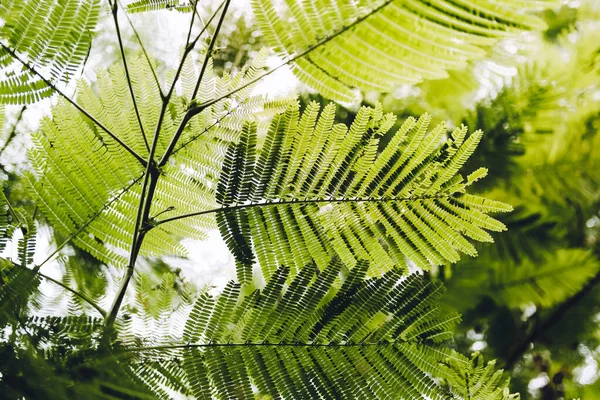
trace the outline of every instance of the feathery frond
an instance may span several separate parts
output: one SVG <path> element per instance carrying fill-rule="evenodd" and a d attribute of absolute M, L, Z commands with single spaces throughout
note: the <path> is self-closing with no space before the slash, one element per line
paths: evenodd
<path fill-rule="evenodd" d="M 61 100 L 54 108 L 52 118 L 45 118 L 39 131 L 32 135 L 34 146 L 29 155 L 36 173 L 27 175 L 32 194 L 45 217 L 65 237 L 72 236 L 75 244 L 106 264 L 125 265 L 124 253 L 130 248 L 143 171 L 142 165 L 106 134 L 88 121 L 73 107 Z M 190 122 L 172 159 L 162 169 L 151 211 L 151 216 L 170 211 L 188 212 L 201 208 L 214 206 L 213 191 L 227 144 L 238 139 L 238 129 L 246 119 L 260 116 L 265 109 L 281 107 L 278 103 L 266 103 L 262 97 L 249 95 L 253 88 L 249 87 L 232 98 L 223 100 L 207 108 Z M 147 151 L 135 116 L 124 73 L 120 67 L 115 67 L 98 73 L 98 95 L 85 83 L 80 83 L 77 101 L 111 130 L 119 133 L 119 139 L 147 158 Z M 181 237 L 203 238 L 203 229 L 214 225 L 210 217 L 199 218 L 150 230 L 142 248 L 142 255 L 186 254 L 179 242 Z M 133 87 L 141 113 L 141 120 L 148 135 L 153 134 L 161 105 L 161 97 L 152 81 L 144 78 L 151 74 L 145 59 L 130 60 Z M 236 75 L 218 78 L 208 69 L 202 84 L 202 96 L 210 96 L 250 80 L 262 66 L 264 53 L 250 68 Z M 159 155 L 165 151 L 187 109 L 183 98 L 174 96 L 163 121 L 161 138 L 157 147 Z M 182 95 L 190 90 L 187 84 L 198 76 L 192 65 L 187 63 L 183 73 Z"/>
<path fill-rule="evenodd" d="M 340 101 L 351 102 L 357 100 L 357 93 L 353 90 L 387 92 L 402 84 L 413 84 L 422 80 L 443 78 L 447 76 L 446 70 L 461 69 L 466 61 L 483 57 L 486 49 L 500 39 L 523 31 L 543 29 L 543 21 L 527 12 L 558 5 L 555 0 L 506 2 L 461 0 L 457 1 L 442 0 L 433 2 L 418 0 L 405 1 L 395 0 L 381 0 L 314 2 L 294 0 L 283 3 L 269 0 L 254 0 L 252 4 L 256 18 L 268 44 L 288 60 L 310 51 L 296 60 L 293 67 L 296 74 L 302 81 L 328 98 Z"/>
<path fill-rule="evenodd" d="M 243 283 L 250 279 L 253 264 L 258 261 L 265 276 L 270 276 L 278 264 L 290 267 L 294 276 L 299 267 L 313 261 L 323 270 L 335 254 L 350 268 L 360 259 L 368 259 L 372 267 L 371 275 L 377 275 L 393 265 L 406 266 L 407 258 L 422 269 L 459 260 L 459 252 L 474 256 L 477 252 L 465 237 L 481 241 L 493 241 L 486 230 L 503 231 L 504 225 L 486 214 L 512 210 L 509 205 L 466 193 L 466 188 L 486 174 L 484 169 L 477 170 L 465 180 L 457 172 L 472 153 L 481 137 L 481 132 L 475 132 L 465 139 L 467 127 L 456 128 L 449 136 L 443 123 L 429 131 L 430 116 L 406 119 L 385 148 L 379 148 L 379 137 L 392 129 L 396 120 L 392 114 L 383 115 L 380 108 L 361 108 L 352 125 L 334 124 L 335 106 L 329 105 L 321 112 L 314 102 L 300 115 L 298 105 L 290 105 L 286 112 L 273 120 L 261 148 L 257 149 L 256 127 L 252 123 L 245 125 L 240 141 L 228 148 L 216 192 L 216 200 L 222 206 L 216 215 L 219 228 L 238 264 L 238 280 Z"/>
<path fill-rule="evenodd" d="M 18 256 L 14 258 L 22 264 L 16 264 L 9 259 L 0 258 L 0 326 L 5 326 L 9 321 L 13 321 L 26 315 L 28 308 L 30 297 L 36 290 L 40 282 L 39 278 L 36 273 L 26 267 L 33 264 L 33 254 L 35 249 L 36 227 L 32 217 L 19 208 L 10 207 L 4 193 L 0 192 L 0 229 L 2 237 L 2 247 L 5 247 L 8 240 L 15 240 L 18 229 L 22 235 L 18 240 Z"/>
<path fill-rule="evenodd" d="M 434 378 L 451 378 L 440 363 L 453 358 L 456 365 L 467 364 L 463 357 L 440 345 L 459 318 L 455 315 L 440 315 L 436 303 L 444 290 L 439 284 L 428 282 L 417 274 L 401 279 L 402 271 L 392 270 L 378 278 L 364 279 L 369 265 L 362 262 L 352 270 L 337 290 L 330 289 L 340 274 L 343 265 L 335 261 L 318 275 L 314 264 L 306 266 L 286 287 L 290 272 L 288 268 L 279 268 L 262 291 L 244 294 L 239 284 L 231 282 L 217 299 L 205 293 L 199 297 L 186 322 L 182 344 L 123 349 L 135 368 L 150 379 L 151 386 L 160 387 L 164 379 L 176 377 L 187 382 L 189 393 L 198 398 L 253 398 L 257 395 L 292 398 L 420 398 L 445 399 L 447 394 Z"/>
<path fill-rule="evenodd" d="M 7 47 L 24 59 L 29 65 L 53 83 L 66 82 L 81 68 L 87 57 L 99 15 L 100 5 L 99 0 L 51 0 L 47 1 L 31 0 L 3 0 L 0 4 L 0 37 Z M 6 49 L 2 48 L 0 52 L 0 103 L 21 104 L 31 103 L 53 94 L 52 90 L 46 83 L 16 60 L 12 56 Z"/>
<path fill-rule="evenodd" d="M 447 369 L 449 378 L 447 381 L 452 395 L 451 399 L 462 400 L 468 399 L 473 400 L 520 400 L 519 394 L 511 394 L 508 387 L 509 379 L 501 383 L 502 375 L 502 370 L 495 370 L 495 361 L 485 364 L 483 356 L 478 353 L 474 353 L 466 368 L 463 362 L 457 363 L 454 359 L 449 359 L 445 366 Z"/>

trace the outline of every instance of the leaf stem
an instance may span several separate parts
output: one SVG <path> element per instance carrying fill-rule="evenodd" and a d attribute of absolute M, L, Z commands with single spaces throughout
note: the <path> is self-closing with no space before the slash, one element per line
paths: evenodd
<path fill-rule="evenodd" d="M 141 119 L 140 114 L 137 103 L 132 84 L 124 49 L 120 28 L 118 21 L 118 4 L 117 0 L 112 0 L 111 11 L 113 18 L 117 36 L 122 60 L 129 90 L 137 120 L 139 125 L 142 137 L 147 150 L 148 152 L 150 149 Z"/>
<path fill-rule="evenodd" d="M 73 233 L 56 248 L 46 259 L 36 266 L 37 269 L 39 269 L 49 261 L 66 245 L 77 236 L 95 220 L 107 209 L 115 202 L 119 200 L 123 194 L 124 194 L 128 191 L 143 178 L 140 176 L 127 186 L 112 199 L 109 202 L 105 203 L 101 209 L 91 216 L 90 219 L 83 224 Z"/>
<path fill-rule="evenodd" d="M 166 223 L 173 222 L 182 219 L 219 212 L 224 212 L 247 208 L 260 207 L 291 205 L 298 205 L 320 203 L 328 204 L 335 203 L 354 203 L 377 202 L 414 201 L 448 197 L 451 195 L 433 195 L 429 196 L 396 198 L 349 198 L 327 199 L 297 199 L 281 201 L 276 201 L 257 203 L 238 204 L 231 206 L 225 206 L 218 208 L 180 215 L 168 218 L 159 221 L 154 225 L 157 226 Z"/>
<path fill-rule="evenodd" d="M 211 57 L 211 54 L 219 34 L 221 28 L 228 10 L 231 0 L 225 0 L 225 4 L 219 20 L 215 29 L 208 47 L 206 51 L 206 54 L 193 92 L 190 101 L 196 98 L 202 80 L 206 71 L 207 66 L 209 61 Z"/>
<path fill-rule="evenodd" d="M 129 348 L 121 349 L 125 352 L 139 352 L 157 350 L 168 350 L 177 349 L 200 348 L 225 347 L 330 347 L 351 347 L 390 346 L 398 345 L 394 342 L 383 341 L 381 342 L 342 343 L 334 342 L 336 343 L 279 343 L 257 342 L 235 343 L 197 343 L 191 344 L 169 345 L 150 346 L 146 347 Z"/>
<path fill-rule="evenodd" d="M 0 46 L 27 69 L 37 76 L 46 84 L 65 99 L 88 118 L 101 129 L 105 132 L 122 147 L 139 161 L 143 166 L 147 165 L 144 159 L 113 133 L 104 125 L 78 104 L 59 89 L 49 80 L 42 75 L 25 61 L 21 58 L 10 48 L 0 41 Z"/>
<path fill-rule="evenodd" d="M 71 288 L 62 282 L 40 272 L 38 267 L 31 269 L 27 268 L 20 264 L 13 262 L 13 267 L 20 268 L 34 275 L 38 275 L 47 280 L 57 285 L 79 297 L 86 302 L 100 313 L 102 317 L 106 317 L 106 311 L 104 310 L 96 303 L 86 295 L 76 290 Z"/>
<path fill-rule="evenodd" d="M 96 309 L 103 318 L 106 317 L 107 312 L 103 309 L 96 303 L 86 295 L 76 290 L 71 288 L 58 280 L 57 280 L 38 271 L 39 272 L 35 272 L 45 279 L 57 285 L 79 297 L 86 302 L 95 309 Z"/>
<path fill-rule="evenodd" d="M 201 110 L 210 106 L 252 85 L 273 73 L 283 67 L 307 55 L 313 51 L 354 27 L 380 11 L 395 1 L 396 0 L 387 0 L 366 14 L 358 18 L 350 24 L 333 33 L 333 34 L 325 37 L 303 51 L 285 61 L 276 67 L 268 71 L 254 79 L 212 100 L 202 103 L 196 107 Z"/>

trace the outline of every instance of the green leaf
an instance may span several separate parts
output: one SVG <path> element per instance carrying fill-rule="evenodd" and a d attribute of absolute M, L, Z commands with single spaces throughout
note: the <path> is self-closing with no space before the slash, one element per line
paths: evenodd
<path fill-rule="evenodd" d="M 591 251 L 580 249 L 563 249 L 550 252 L 540 260 L 536 260 L 528 258 L 519 264 L 515 264 L 510 260 L 492 260 L 474 261 L 457 266 L 448 284 L 448 303 L 453 305 L 460 310 L 465 310 L 475 306 L 478 300 L 485 296 L 490 296 L 495 302 L 517 308 L 533 303 L 538 306 L 549 307 L 569 298 L 575 294 L 594 276 L 600 271 L 600 263 Z"/>
<path fill-rule="evenodd" d="M 251 265 L 258 261 L 265 276 L 271 276 L 276 265 L 287 265 L 294 276 L 301 265 L 314 261 L 321 270 L 337 255 L 348 267 L 354 267 L 359 259 L 370 260 L 372 276 L 388 270 L 391 265 L 406 265 L 407 258 L 423 269 L 460 259 L 459 252 L 474 256 L 477 252 L 464 236 L 480 241 L 493 241 L 486 230 L 503 231 L 504 225 L 486 214 L 512 210 L 506 204 L 466 193 L 466 187 L 486 174 L 482 169 L 465 181 L 457 172 L 472 153 L 481 137 L 481 132 L 475 132 L 465 140 L 466 127 L 456 128 L 449 139 L 444 124 L 429 131 L 429 116 L 407 119 L 395 133 L 387 146 L 380 149 L 379 136 L 390 132 L 396 119 L 391 114 L 383 115 L 380 109 L 361 108 L 350 127 L 332 122 L 336 107 L 329 105 L 319 115 L 319 107 L 314 102 L 300 115 L 298 105 L 291 105 L 286 112 L 273 120 L 261 149 L 256 149 L 256 127 L 251 123 L 245 126 L 240 142 L 229 147 L 216 191 L 217 202 L 222 206 L 217 217 L 219 228 L 238 264 L 238 280 L 247 283 Z"/>
<path fill-rule="evenodd" d="M 59 100 L 50 117 L 43 119 L 39 130 L 32 135 L 33 146 L 29 154 L 35 172 L 26 175 L 31 194 L 48 221 L 63 237 L 72 238 L 75 244 L 105 263 L 124 266 L 127 262 L 123 254 L 130 251 L 144 167 L 115 141 L 65 101 Z M 279 102 L 267 103 L 262 96 L 251 96 L 251 86 L 209 107 L 189 121 L 169 162 L 162 168 L 150 212 L 150 217 L 175 211 L 183 213 L 216 206 L 214 195 L 218 175 L 228 144 L 238 139 L 243 122 L 251 118 L 257 118 L 281 107 Z M 132 149 L 146 159 L 148 155 L 132 104 L 124 71 L 120 66 L 98 71 L 97 92 L 84 82 L 79 85 L 77 101 Z M 141 250 L 142 256 L 185 255 L 187 250 L 179 243 L 182 237 L 201 239 L 205 237 L 204 229 L 214 227 L 214 216 L 200 216 L 149 231 Z M 152 74 L 145 59 L 136 58 L 129 61 L 133 87 L 148 142 L 152 141 L 162 103 L 160 93 L 152 80 L 146 78 Z M 201 100 L 250 82 L 262 67 L 266 55 L 263 51 L 250 66 L 234 76 L 216 77 L 209 66 L 202 83 Z M 165 152 L 187 110 L 183 97 L 173 96 L 163 121 L 157 151 L 158 157 Z M 183 67 L 181 91 L 185 94 L 193 89 L 198 74 L 189 61 Z"/>
<path fill-rule="evenodd" d="M 440 343 L 451 336 L 451 330 L 458 320 L 458 315 L 441 315 L 437 304 L 443 292 L 441 285 L 426 280 L 419 274 L 401 278 L 402 271 L 392 270 L 379 278 L 363 279 L 368 266 L 365 262 L 353 269 L 344 280 L 340 289 L 330 289 L 333 280 L 341 273 L 342 265 L 337 261 L 330 264 L 323 273 L 316 275 L 315 265 L 307 265 L 288 285 L 290 269 L 280 268 L 262 291 L 244 295 L 237 284 L 231 283 L 216 301 L 205 295 L 198 299 L 186 323 L 186 335 L 182 344 L 172 343 L 144 348 L 123 348 L 132 363 L 149 365 L 154 360 L 183 359 L 183 367 L 173 363 L 168 364 L 172 375 L 182 369 L 194 393 L 201 398 L 209 397 L 211 393 L 218 398 L 254 398 L 261 395 L 292 398 L 311 398 L 332 396 L 336 398 L 391 398 L 427 395 L 431 399 L 446 399 L 446 392 L 435 378 L 451 379 L 443 364 L 449 359 L 466 368 L 468 364 L 465 359 Z"/>
<path fill-rule="evenodd" d="M 359 98 L 355 88 L 364 91 L 388 92 L 402 84 L 413 84 L 423 80 L 445 78 L 448 70 L 462 69 L 469 60 L 483 58 L 487 48 L 503 38 L 514 36 L 523 31 L 544 29 L 544 21 L 527 13 L 558 5 L 557 1 L 516 1 L 506 2 L 461 0 L 455 1 L 446 0 L 428 1 L 375 0 L 321 2 L 293 0 L 284 3 L 267 0 L 253 0 L 254 15 L 267 43 L 288 60 L 300 56 L 293 65 L 294 71 L 301 81 L 321 93 L 324 97 L 343 102 L 353 102 Z"/>
<path fill-rule="evenodd" d="M 502 370 L 495 370 L 495 361 L 489 362 L 485 365 L 483 357 L 478 353 L 474 353 L 466 369 L 463 362 L 457 362 L 449 358 L 445 364 L 448 373 L 448 377 L 446 382 L 452 394 L 451 399 L 461 400 L 465 399 L 478 400 L 520 400 L 520 394 L 511 394 L 509 388 L 510 378 L 501 382 L 502 376 Z"/>
<path fill-rule="evenodd" d="M 100 4 L 99 0 L 50 0 L 46 1 L 30 0 L 3 0 L 0 6 L 0 37 L 9 49 L 38 72 L 48 74 L 44 77 L 53 83 L 66 82 L 73 77 L 85 63 L 99 16 Z M 2 74 L 0 81 L 0 102 L 11 104 L 28 104 L 52 95 L 53 91 L 45 82 L 18 61 L 3 47 L 0 51 L 0 70 Z"/>

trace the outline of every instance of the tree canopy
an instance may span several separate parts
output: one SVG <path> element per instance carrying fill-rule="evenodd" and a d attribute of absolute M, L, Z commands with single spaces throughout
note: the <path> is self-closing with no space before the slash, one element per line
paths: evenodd
<path fill-rule="evenodd" d="M 109 0 L 0 0 L 0 276 L 0 397 L 10 399 L 246 399 L 552 399 L 600 397 L 600 131 L 600 6 L 596 1 L 392 0 L 283 1 Z M 207 253 L 231 260 L 214 264 Z"/>

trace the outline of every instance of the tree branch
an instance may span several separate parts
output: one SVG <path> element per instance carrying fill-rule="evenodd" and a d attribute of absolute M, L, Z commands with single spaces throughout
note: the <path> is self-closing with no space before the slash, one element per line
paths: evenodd
<path fill-rule="evenodd" d="M 198 79 L 190 100 L 191 101 L 196 98 L 201 82 L 203 78 L 209 61 L 211 57 L 211 54 L 219 34 L 221 28 L 228 10 L 231 0 L 225 0 L 225 4 L 219 20 L 215 29 L 208 47 L 206 53 L 199 75 Z"/>
<path fill-rule="evenodd" d="M 161 86 L 156 72 L 148 54 L 144 45 L 140 37 L 127 12 L 124 13 L 124 14 L 129 24 L 132 29 L 145 57 L 150 68 L 154 79 L 158 89 L 161 95 L 163 95 Z M 117 0 L 121 6 L 123 8 L 119 0 Z"/>
<path fill-rule="evenodd" d="M 146 161 L 125 143 L 120 139 L 105 126 L 73 100 L 60 90 L 49 80 L 42 75 L 25 61 L 18 56 L 15 52 L 3 43 L 0 42 L 0 46 L 10 54 L 14 58 L 18 61 L 27 69 L 37 76 L 46 84 L 65 99 L 88 118 L 95 124 L 104 131 L 122 147 L 139 161 L 142 165 L 146 166 Z"/>
<path fill-rule="evenodd" d="M 172 84 L 167 94 L 162 96 L 162 104 L 149 153 L 143 178 L 143 182 L 133 235 L 130 257 L 126 273 L 109 313 L 105 319 L 106 328 L 109 329 L 113 326 L 130 282 L 134 272 L 134 268 L 142 245 L 146 234 L 149 230 L 145 229 L 149 222 L 149 213 L 160 172 L 154 160 L 155 154 L 159 139 L 163 121 L 178 78 L 188 54 L 195 45 L 189 42 L 194 20 L 194 13 L 191 19 L 186 42 L 186 47 Z"/>
<path fill-rule="evenodd" d="M 159 168 L 165 165 L 173 151 L 173 150 L 191 118 L 202 111 L 192 111 L 192 109 L 188 109 L 188 110 L 182 119 L 173 137 L 161 159 L 158 163 Z M 216 16 L 218 12 L 225 4 L 229 5 L 229 0 L 224 0 L 216 10 L 203 28 L 194 40 L 186 46 L 181 62 L 174 79 L 170 91 L 172 92 L 177 81 L 181 70 L 187 56 L 201 36 L 206 30 Z M 207 51 L 207 55 L 204 61 L 198 82 L 200 82 L 205 71 L 208 59 L 209 59 Z M 192 95 L 192 99 L 196 96 L 195 95 Z M 222 23 L 222 19 L 218 22 Z"/>
<path fill-rule="evenodd" d="M 111 12 L 113 16 L 114 23 L 118 40 L 120 51 L 124 68 L 128 86 L 131 98 L 133 103 L 134 109 L 144 143 L 148 152 L 150 149 L 145 133 L 137 103 L 136 98 L 134 93 L 127 62 L 118 20 L 118 4 L 117 0 L 113 0 L 111 7 Z"/>
<path fill-rule="evenodd" d="M 238 92 L 254 84 L 273 73 L 279 69 L 305 56 L 311 52 L 352 28 L 383 9 L 395 0 L 388 0 L 367 14 L 359 18 L 351 24 L 341 29 L 337 32 L 319 41 L 315 44 L 307 49 L 254 79 L 238 87 L 219 97 L 201 104 L 195 107 L 190 108 L 184 117 L 173 138 L 165 154 L 158 164 L 160 166 L 165 165 L 175 146 L 187 124 L 191 118 L 200 113 L 205 109 L 224 99 L 229 97 Z M 207 25 L 211 23 L 209 21 Z"/>
<path fill-rule="evenodd" d="M 396 0 L 387 0 L 380 5 L 361 17 L 357 18 L 355 21 L 339 30 L 331 35 L 320 40 L 316 43 L 305 50 L 285 61 L 276 67 L 268 71 L 256 78 L 244 84 L 237 88 L 214 99 L 201 104 L 197 106 L 200 112 L 205 108 L 210 106 L 252 85 L 273 73 L 283 67 L 309 54 L 313 51 L 356 26 L 377 13 L 395 1 Z"/>

